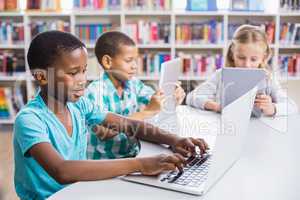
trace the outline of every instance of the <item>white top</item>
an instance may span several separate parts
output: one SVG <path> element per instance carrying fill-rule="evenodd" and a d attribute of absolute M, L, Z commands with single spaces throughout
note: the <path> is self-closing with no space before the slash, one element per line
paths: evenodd
<path fill-rule="evenodd" d="M 210 100 L 215 102 L 220 103 L 221 99 L 221 86 L 222 82 L 221 73 L 221 69 L 219 69 L 206 81 L 198 86 L 191 92 L 187 96 L 186 100 L 186 104 L 196 108 L 201 108 L 199 109 L 205 110 L 204 106 L 206 102 Z M 269 85 L 264 87 L 264 90 L 269 91 L 269 94 L 272 98 L 273 103 L 275 103 L 276 109 L 276 116 L 285 116 L 289 114 L 294 114 L 298 112 L 298 108 L 295 102 L 287 96 L 287 95 L 282 89 L 279 82 L 275 76 L 271 80 Z"/>

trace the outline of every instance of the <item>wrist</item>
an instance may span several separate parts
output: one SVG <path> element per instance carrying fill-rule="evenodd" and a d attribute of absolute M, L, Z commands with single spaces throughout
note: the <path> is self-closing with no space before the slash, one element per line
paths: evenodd
<path fill-rule="evenodd" d="M 143 158 L 134 158 L 132 159 L 133 165 L 133 171 L 136 172 L 141 172 L 143 168 L 142 169 Z"/>

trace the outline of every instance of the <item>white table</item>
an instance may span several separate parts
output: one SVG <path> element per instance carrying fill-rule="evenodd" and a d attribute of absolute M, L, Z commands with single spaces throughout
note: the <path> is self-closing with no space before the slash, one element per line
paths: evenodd
<path fill-rule="evenodd" d="M 132 200 L 159 199 L 168 199 L 172 200 L 181 199 L 207 199 L 254 200 L 264 200 L 268 199 L 277 200 L 295 200 L 300 199 L 300 133 L 299 129 L 300 125 L 300 115 L 295 115 L 287 117 L 274 119 L 251 119 L 246 145 L 243 150 L 242 157 L 208 193 L 201 197 L 142 185 L 128 182 L 116 178 L 108 180 L 88 182 L 78 182 L 67 187 L 53 195 L 49 200 L 74 199 L 90 200 L 103 199 L 128 199 Z M 206 125 L 218 119 L 218 115 L 213 113 L 195 110 L 182 105 L 178 110 L 177 117 L 173 116 L 160 122 L 163 127 L 175 132 L 184 131 L 181 127 L 187 124 L 184 129 L 190 128 L 190 133 L 196 134 L 199 130 L 203 132 L 207 127 Z M 149 143 L 142 143 L 142 155 L 162 152 L 162 148 Z M 202 126 L 194 126 L 199 123 Z"/>

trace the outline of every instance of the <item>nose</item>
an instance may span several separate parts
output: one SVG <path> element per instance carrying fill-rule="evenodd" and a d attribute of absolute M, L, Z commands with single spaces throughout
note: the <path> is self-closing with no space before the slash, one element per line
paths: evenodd
<path fill-rule="evenodd" d="M 85 86 L 87 82 L 86 74 L 84 73 L 82 74 L 80 74 L 77 80 L 77 81 L 80 85 L 84 85 Z"/>
<path fill-rule="evenodd" d="M 246 60 L 244 63 L 244 65 L 246 68 L 250 68 L 252 65 L 251 61 L 250 60 Z"/>
<path fill-rule="evenodd" d="M 138 65 L 137 61 L 133 61 L 133 63 L 131 67 L 133 70 L 137 69 Z"/>

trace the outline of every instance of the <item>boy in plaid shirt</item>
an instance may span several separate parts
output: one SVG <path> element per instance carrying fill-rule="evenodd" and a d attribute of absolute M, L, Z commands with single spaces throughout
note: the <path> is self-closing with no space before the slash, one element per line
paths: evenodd
<path fill-rule="evenodd" d="M 123 33 L 115 31 L 102 34 L 98 39 L 95 48 L 95 53 L 98 61 L 104 69 L 104 71 L 99 80 L 93 81 L 87 88 L 86 96 L 92 101 L 100 107 L 102 111 L 115 113 L 135 119 L 142 120 L 153 116 L 161 110 L 162 102 L 165 97 L 161 91 L 154 91 L 153 89 L 134 77 L 137 70 L 137 64 L 138 50 L 133 40 Z M 90 130 L 88 149 L 88 158 L 93 159 L 109 159 L 129 157 L 133 157 L 137 155 L 140 149 L 140 144 L 138 140 L 129 138 L 123 133 L 113 136 L 101 134 L 101 126 L 97 126 L 95 130 Z M 179 85 L 174 94 L 176 98 L 177 104 L 181 104 L 185 96 L 184 90 Z"/>

